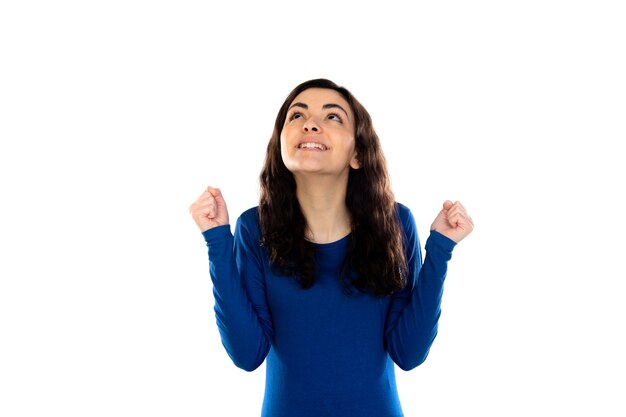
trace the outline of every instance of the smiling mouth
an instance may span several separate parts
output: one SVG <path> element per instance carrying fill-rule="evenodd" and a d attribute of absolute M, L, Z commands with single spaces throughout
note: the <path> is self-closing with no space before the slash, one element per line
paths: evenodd
<path fill-rule="evenodd" d="M 298 149 L 308 149 L 326 151 L 328 148 L 324 145 L 319 143 L 305 142 L 307 143 L 302 143 L 297 146 Z"/>

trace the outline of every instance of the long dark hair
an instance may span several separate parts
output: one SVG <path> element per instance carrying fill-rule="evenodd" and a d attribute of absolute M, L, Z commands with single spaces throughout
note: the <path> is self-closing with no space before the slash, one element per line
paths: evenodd
<path fill-rule="evenodd" d="M 296 196 L 296 183 L 293 175 L 284 165 L 281 155 L 280 137 L 290 105 L 297 95 L 310 88 L 322 88 L 335 90 L 350 104 L 355 120 L 355 143 L 360 169 L 350 169 L 346 197 L 346 205 L 351 217 L 351 232 L 341 280 L 344 289 L 348 294 L 352 291 L 351 287 L 380 296 L 386 296 L 404 287 L 406 283 L 406 265 L 401 228 L 384 156 L 369 114 L 366 110 L 347 89 L 327 79 L 313 79 L 298 85 L 288 96 L 279 110 L 272 135 L 268 144 L 264 165 L 260 177 L 260 200 L 259 209 L 262 245 L 267 248 L 272 266 L 282 274 L 294 276 L 304 289 L 310 288 L 315 282 L 314 246 L 305 239 L 306 221 Z"/>

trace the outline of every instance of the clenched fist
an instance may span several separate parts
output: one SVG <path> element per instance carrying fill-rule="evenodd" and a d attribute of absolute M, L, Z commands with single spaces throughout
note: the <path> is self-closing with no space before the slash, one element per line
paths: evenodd
<path fill-rule="evenodd" d="M 229 220 L 227 208 L 225 201 L 219 189 L 210 187 L 207 187 L 206 191 L 200 195 L 198 199 L 190 206 L 189 210 L 194 220 L 202 232 L 203 232 L 214 227 L 229 224 Z"/>
<path fill-rule="evenodd" d="M 467 236 L 473 230 L 474 226 L 472 219 L 467 213 L 465 208 L 458 201 L 454 203 L 448 200 L 443 203 L 443 208 L 439 213 L 432 224 L 430 229 L 436 231 L 451 239 L 457 243 Z"/>

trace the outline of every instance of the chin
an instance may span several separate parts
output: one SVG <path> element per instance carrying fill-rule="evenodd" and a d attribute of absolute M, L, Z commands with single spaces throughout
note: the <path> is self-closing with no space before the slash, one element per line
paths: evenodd
<path fill-rule="evenodd" d="M 289 171 L 295 174 L 300 172 L 305 173 L 311 173 L 318 172 L 324 170 L 323 164 L 318 163 L 315 161 L 301 161 L 294 163 L 285 163 L 285 165 Z"/>

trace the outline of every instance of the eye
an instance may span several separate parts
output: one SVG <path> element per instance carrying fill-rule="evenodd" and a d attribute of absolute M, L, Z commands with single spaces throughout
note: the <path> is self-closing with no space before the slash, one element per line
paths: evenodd
<path fill-rule="evenodd" d="M 343 122 L 343 119 L 336 113 L 329 113 L 327 117 L 330 119 L 338 122 L 341 123 Z"/>
<path fill-rule="evenodd" d="M 289 116 L 288 121 L 291 121 L 298 118 L 298 119 L 302 117 L 303 116 L 302 113 L 295 111 L 297 112 L 294 112 Z"/>

